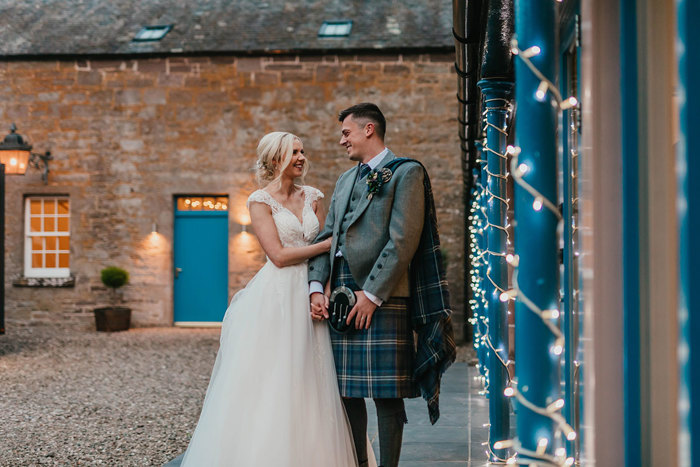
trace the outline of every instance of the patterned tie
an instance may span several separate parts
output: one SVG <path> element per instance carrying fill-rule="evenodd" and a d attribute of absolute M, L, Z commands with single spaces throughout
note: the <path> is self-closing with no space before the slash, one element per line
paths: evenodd
<path fill-rule="evenodd" d="M 369 165 L 367 164 L 361 164 L 359 176 L 360 180 L 361 179 L 367 176 L 371 170 Z"/>

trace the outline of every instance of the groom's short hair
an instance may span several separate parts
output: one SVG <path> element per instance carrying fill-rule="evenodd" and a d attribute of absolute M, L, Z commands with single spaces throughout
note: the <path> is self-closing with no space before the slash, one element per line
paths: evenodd
<path fill-rule="evenodd" d="M 339 113 L 339 121 L 342 122 L 349 116 L 351 116 L 355 119 L 359 119 L 371 121 L 374 124 L 377 135 L 383 140 L 386 132 L 386 120 L 383 114 L 377 105 L 365 102 L 354 105 L 344 110 Z"/>

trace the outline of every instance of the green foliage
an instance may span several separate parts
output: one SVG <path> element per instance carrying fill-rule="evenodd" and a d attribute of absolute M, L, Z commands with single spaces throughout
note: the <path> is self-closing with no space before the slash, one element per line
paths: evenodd
<path fill-rule="evenodd" d="M 101 274 L 101 280 L 104 285 L 111 288 L 115 290 L 120 287 L 121 287 L 127 283 L 129 279 L 129 275 L 127 271 L 121 268 L 112 266 L 102 269 Z"/>

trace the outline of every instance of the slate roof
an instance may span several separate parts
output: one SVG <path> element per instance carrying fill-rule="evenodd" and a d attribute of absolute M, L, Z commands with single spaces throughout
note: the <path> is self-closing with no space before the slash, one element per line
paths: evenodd
<path fill-rule="evenodd" d="M 150 54 L 187 53 L 252 53 L 278 51 L 330 51 L 382 49 L 452 49 L 454 45 L 452 34 L 452 1 L 445 0 L 226 0 L 0 0 L 0 56 Z M 323 20 L 353 20 L 352 34 L 346 38 L 319 38 L 317 34 Z M 173 24 L 173 29 L 159 42 L 132 42 L 133 37 L 143 26 Z"/>

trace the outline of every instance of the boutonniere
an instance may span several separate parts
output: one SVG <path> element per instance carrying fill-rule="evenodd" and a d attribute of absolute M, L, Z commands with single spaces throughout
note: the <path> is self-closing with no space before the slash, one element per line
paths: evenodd
<path fill-rule="evenodd" d="M 391 170 L 387 168 L 380 169 L 375 169 L 370 172 L 367 176 L 366 182 L 367 184 L 367 199 L 370 200 L 372 199 L 375 193 L 378 193 L 382 185 L 390 181 L 393 174 Z"/>

